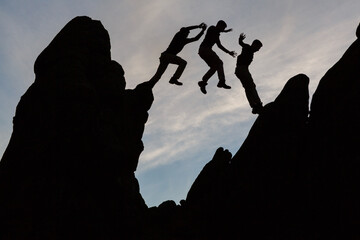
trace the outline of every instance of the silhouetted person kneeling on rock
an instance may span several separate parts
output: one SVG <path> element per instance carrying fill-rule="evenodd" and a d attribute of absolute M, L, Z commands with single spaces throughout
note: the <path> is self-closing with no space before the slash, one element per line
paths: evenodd
<path fill-rule="evenodd" d="M 168 47 L 161 55 L 159 59 L 160 59 L 160 63 L 158 68 L 155 74 L 149 81 L 153 86 L 157 83 L 165 71 L 169 64 L 175 64 L 179 66 L 171 79 L 170 78 L 169 84 L 182 85 L 178 80 L 181 76 L 187 64 L 187 62 L 177 55 L 184 47 L 187 44 L 199 40 L 204 33 L 207 27 L 205 23 L 201 23 L 200 25 L 185 27 L 181 28 L 179 32 L 176 33 Z M 193 38 L 187 38 L 191 30 L 195 29 L 198 28 L 202 28 L 201 32 Z"/>
<path fill-rule="evenodd" d="M 230 89 L 230 86 L 226 85 L 222 59 L 221 61 L 219 57 L 212 49 L 213 45 L 215 44 L 223 51 L 229 54 L 234 57 L 236 56 L 236 52 L 227 50 L 225 47 L 223 47 L 220 41 L 220 32 L 229 32 L 233 30 L 231 29 L 226 30 L 227 24 L 223 20 L 219 20 L 216 26 L 210 26 L 208 30 L 202 43 L 201 44 L 198 52 L 200 56 L 207 64 L 210 68 L 207 73 L 203 76 L 202 81 L 198 82 L 198 84 L 202 93 L 206 94 L 206 88 L 207 82 L 215 72 L 218 72 L 219 81 L 217 85 L 219 88 Z"/>
<path fill-rule="evenodd" d="M 239 43 L 242 48 L 242 53 L 238 56 L 235 74 L 240 80 L 245 90 L 246 96 L 250 105 L 252 109 L 252 114 L 256 114 L 260 113 L 263 107 L 260 99 L 257 92 L 255 84 L 251 75 L 249 71 L 249 66 L 253 60 L 254 53 L 258 51 L 263 45 L 258 39 L 254 40 L 251 46 L 243 42 L 246 36 L 244 33 L 241 33 L 239 39 Z"/>

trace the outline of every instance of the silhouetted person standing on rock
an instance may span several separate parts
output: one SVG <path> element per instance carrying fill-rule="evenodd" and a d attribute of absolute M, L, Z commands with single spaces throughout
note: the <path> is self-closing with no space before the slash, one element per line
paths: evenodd
<path fill-rule="evenodd" d="M 227 24 L 223 20 L 219 20 L 216 26 L 210 26 L 208 30 L 202 43 L 201 44 L 198 52 L 200 56 L 207 64 L 210 68 L 207 73 L 203 76 L 202 81 L 198 82 L 198 84 L 202 93 L 206 94 L 206 88 L 207 82 L 217 71 L 218 73 L 219 81 L 217 87 L 226 89 L 230 89 L 230 86 L 226 85 L 222 59 L 218 58 L 220 57 L 211 49 L 215 44 L 223 51 L 229 54 L 234 57 L 236 56 L 236 52 L 227 50 L 225 47 L 223 47 L 220 41 L 220 32 L 229 32 L 233 30 L 231 29 L 226 30 Z"/>
<path fill-rule="evenodd" d="M 160 59 L 160 63 L 157 70 L 155 74 L 149 81 L 153 87 L 157 83 L 165 71 L 169 64 L 175 64 L 179 66 L 171 79 L 170 78 L 169 84 L 182 85 L 178 80 L 181 76 L 187 64 L 187 62 L 177 55 L 184 47 L 187 44 L 199 40 L 204 33 L 207 27 L 205 23 L 201 23 L 200 25 L 185 27 L 181 28 L 179 32 L 176 33 L 168 47 L 161 55 L 159 59 Z M 195 29 L 198 28 L 202 28 L 201 32 L 193 38 L 187 38 L 191 30 Z"/>
<path fill-rule="evenodd" d="M 253 60 L 254 54 L 256 52 L 263 46 L 261 42 L 257 39 L 252 42 L 251 46 L 243 42 L 246 36 L 244 33 L 241 33 L 239 37 L 239 43 L 242 47 L 242 51 L 240 55 L 239 55 L 237 59 L 237 63 L 235 71 L 235 75 L 239 78 L 245 90 L 246 96 L 250 105 L 252 109 L 252 114 L 256 114 L 260 113 L 263 107 L 260 99 L 257 92 L 255 84 L 251 75 L 249 71 L 249 66 Z"/>

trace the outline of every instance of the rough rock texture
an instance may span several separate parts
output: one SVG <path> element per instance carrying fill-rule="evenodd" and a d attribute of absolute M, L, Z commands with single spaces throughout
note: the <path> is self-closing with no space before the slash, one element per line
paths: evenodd
<path fill-rule="evenodd" d="M 275 101 L 266 105 L 264 111 L 255 122 L 240 150 L 230 160 L 227 152 L 219 148 L 214 157 L 204 168 L 189 191 L 184 209 L 190 209 L 192 222 L 188 229 L 196 229 L 191 236 L 198 236 L 193 239 L 221 239 L 225 238 L 242 239 L 360 239 L 360 191 L 358 185 L 360 181 L 360 154 L 357 148 L 360 142 L 360 97 L 360 43 L 358 38 L 349 48 L 342 57 L 322 78 L 312 100 L 310 114 L 308 118 L 308 87 L 309 79 L 301 73 L 289 80 Z M 360 26 L 356 33 L 359 38 Z M 223 164 L 215 164 L 223 160 Z"/>
<path fill-rule="evenodd" d="M 341 235 L 345 233 L 360 238 L 360 234 L 358 230 L 360 229 L 360 192 L 359 188 L 360 178 L 360 153 L 358 148 L 360 141 L 360 43 L 359 35 L 360 24 L 356 33 L 358 38 L 347 50 L 342 57 L 325 75 L 321 80 L 312 100 L 309 124 L 310 129 L 307 155 L 309 159 L 310 167 L 309 176 L 311 183 L 311 195 L 314 200 L 312 203 L 312 218 L 322 221 L 325 229 L 333 229 L 328 232 L 332 235 Z"/>
<path fill-rule="evenodd" d="M 289 80 L 280 94 L 275 101 L 266 105 L 264 111 L 255 122 L 245 142 L 232 159 L 229 152 L 220 148 L 215 154 L 213 160 L 206 165 L 192 186 L 187 196 L 186 207 L 196 215 L 194 219 L 201 218 L 197 221 L 203 230 L 198 233 L 204 240 L 215 236 L 220 239 L 225 236 L 229 238 L 236 237 L 242 237 L 258 239 L 274 236 L 280 238 L 277 228 L 288 229 L 297 223 L 291 222 L 301 215 L 300 209 L 305 207 L 300 204 L 304 191 L 300 181 L 304 178 L 301 171 L 303 167 L 300 161 L 301 155 L 297 155 L 303 151 L 308 111 L 308 88 L 309 78 L 303 74 L 299 74 Z"/>
<path fill-rule="evenodd" d="M 360 155 L 358 149 L 360 130 L 360 43 L 358 39 L 351 45 L 344 55 L 322 78 L 313 97 L 309 116 L 309 78 L 303 74 L 296 75 L 288 81 L 275 101 L 266 105 L 262 114 L 257 118 L 244 143 L 234 156 L 227 150 L 219 148 L 212 159 L 202 170 L 189 191 L 186 199 L 178 205 L 173 201 L 166 201 L 157 207 L 148 209 L 140 194 L 138 183 L 134 175 L 143 146 L 141 139 L 153 99 L 151 87 L 145 83 L 139 85 L 133 90 L 125 90 L 124 70 L 119 64 L 111 60 L 109 35 L 99 21 L 94 21 L 87 17 L 77 17 L 68 23 L 35 61 L 36 80 L 19 102 L 14 119 L 14 130 L 9 144 L 0 163 L 0 239 L 205 239 L 359 239 L 360 219 Z M 359 37 L 360 26 L 355 35 Z"/>
<path fill-rule="evenodd" d="M 143 84 L 138 86 L 133 90 L 125 90 L 124 71 L 119 64 L 111 60 L 109 35 L 100 22 L 86 17 L 77 17 L 68 23 L 40 55 L 35 62 L 35 81 L 21 98 L 16 110 L 12 137 L 0 164 L 0 185 L 1 239 L 118 239 L 123 236 L 130 239 L 139 235 L 137 228 L 141 225 L 142 217 L 148 209 L 139 192 L 139 186 L 134 174 L 143 145 L 141 139 L 153 97 L 151 88 Z"/>

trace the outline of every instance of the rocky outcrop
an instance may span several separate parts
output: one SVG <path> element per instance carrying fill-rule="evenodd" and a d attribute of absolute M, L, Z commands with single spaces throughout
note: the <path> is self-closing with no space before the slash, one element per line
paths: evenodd
<path fill-rule="evenodd" d="M 324 226 L 324 233 L 328 229 L 332 229 L 329 234 L 342 236 L 344 233 L 359 237 L 358 233 L 360 218 L 360 191 L 358 185 L 360 182 L 360 153 L 357 149 L 360 141 L 360 128 L 359 124 L 360 120 L 360 84 L 359 80 L 360 74 L 360 41 L 359 36 L 360 24 L 356 33 L 358 38 L 354 42 L 347 50 L 338 62 L 331 68 L 327 72 L 321 80 L 312 100 L 311 107 L 311 113 L 309 121 L 309 133 L 307 155 L 309 163 L 309 176 L 311 187 L 311 195 L 314 200 L 311 205 L 312 218 L 322 222 Z"/>
<path fill-rule="evenodd" d="M 229 238 L 235 237 L 249 239 L 260 239 L 275 236 L 279 239 L 278 228 L 290 229 L 305 217 L 301 211 L 305 207 L 302 201 L 304 199 L 303 170 L 300 153 L 304 150 L 306 127 L 308 115 L 308 101 L 309 95 L 308 90 L 309 78 L 302 73 L 290 79 L 274 102 L 268 104 L 264 107 L 264 111 L 258 118 L 251 129 L 247 138 L 238 152 L 231 159 L 231 154 L 226 150 L 219 148 L 210 162 L 204 168 L 192 186 L 187 196 L 185 209 L 195 215 L 191 218 L 198 220 L 190 225 L 198 225 L 200 239 L 212 239 L 215 235 L 219 239 L 225 236 Z M 289 234 L 293 234 L 290 230 Z"/>
<path fill-rule="evenodd" d="M 121 65 L 111 59 L 109 35 L 100 22 L 86 17 L 77 17 L 68 23 L 40 55 L 35 63 L 36 80 L 22 97 L 17 107 L 11 139 L 0 163 L 0 239 L 9 239 L 355 239 L 359 238 L 360 218 L 360 191 L 357 185 L 360 181 L 360 155 L 357 149 L 360 132 L 359 94 L 360 90 L 360 43 L 358 39 L 352 44 L 342 57 L 322 78 L 312 100 L 309 116 L 309 77 L 303 74 L 296 75 L 288 81 L 275 101 L 266 105 L 252 127 L 244 143 L 234 156 L 227 150 L 219 148 L 212 159 L 202 170 L 189 191 L 186 199 L 179 206 L 173 201 L 166 201 L 157 207 L 148 208 L 140 195 L 138 182 L 134 175 L 140 155 L 144 147 L 141 140 L 153 98 L 151 87 L 146 82 L 131 90 L 125 90 L 126 83 Z M 360 29 L 355 32 L 358 38 Z"/>
<path fill-rule="evenodd" d="M 360 84 L 358 80 L 360 75 L 360 43 L 358 38 L 349 48 L 342 57 L 322 78 L 312 100 L 310 116 L 308 110 L 308 78 L 301 73 L 289 80 L 275 101 L 266 105 L 264 111 L 255 122 L 242 146 L 230 161 L 225 155 L 218 159 L 224 149 L 219 149 L 212 160 L 204 168 L 189 191 L 185 209 L 191 209 L 193 222 L 191 229 L 197 228 L 198 239 L 209 239 L 225 237 L 239 239 L 359 239 L 360 217 L 360 191 L 358 187 L 360 180 L 360 156 L 356 146 L 360 143 L 359 111 L 360 101 L 358 97 L 360 92 Z M 222 161 L 222 165 L 214 168 L 210 167 Z M 358 37 L 360 27 L 356 30 Z"/>
<path fill-rule="evenodd" d="M 153 97 L 151 88 L 144 84 L 138 86 L 133 90 L 125 90 L 124 72 L 121 65 L 111 59 L 109 35 L 100 22 L 86 17 L 77 17 L 66 25 L 37 59 L 34 67 L 36 78 L 34 82 L 23 96 L 17 107 L 11 139 L 0 164 L 0 185 L 1 239 L 118 239 L 122 237 L 130 239 L 142 233 L 138 231 L 147 208 L 139 192 L 139 186 L 134 174 L 143 145 L 141 139 Z"/>

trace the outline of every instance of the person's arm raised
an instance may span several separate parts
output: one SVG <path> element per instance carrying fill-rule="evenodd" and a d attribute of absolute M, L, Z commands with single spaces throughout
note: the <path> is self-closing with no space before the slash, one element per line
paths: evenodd
<path fill-rule="evenodd" d="M 202 24 L 192 26 L 184 27 L 184 29 L 189 30 L 189 31 L 197 28 L 203 28 L 204 25 L 206 28 L 206 24 L 204 23 L 200 23 Z"/>
<path fill-rule="evenodd" d="M 246 45 L 243 41 L 246 37 L 247 36 L 243 33 L 241 33 L 239 37 L 239 45 L 243 47 Z"/>
<path fill-rule="evenodd" d="M 204 33 L 207 27 L 208 26 L 204 23 L 202 23 L 196 27 L 201 28 L 202 28 L 201 32 L 193 38 L 189 38 L 188 41 L 188 43 L 196 41 L 200 39 L 200 38 Z"/>

